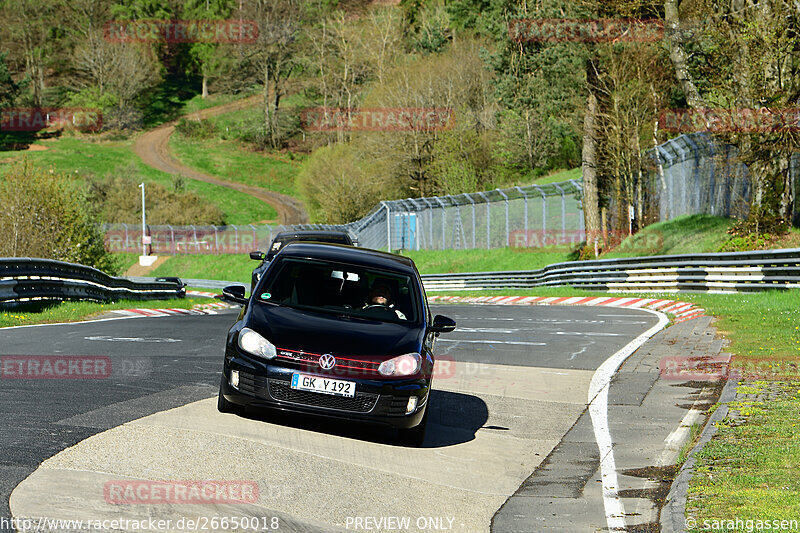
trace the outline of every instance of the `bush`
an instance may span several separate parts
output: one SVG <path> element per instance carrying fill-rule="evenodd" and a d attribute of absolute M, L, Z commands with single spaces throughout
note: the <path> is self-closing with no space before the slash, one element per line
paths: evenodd
<path fill-rule="evenodd" d="M 216 133 L 214 122 L 204 119 L 197 120 L 181 118 L 176 125 L 175 128 L 178 133 L 189 139 L 208 139 L 214 137 Z"/>
<path fill-rule="evenodd" d="M 59 260 L 91 266 L 113 275 L 118 273 L 120 266 L 115 258 L 104 249 L 104 237 L 94 213 L 89 208 L 86 190 L 80 188 L 66 176 L 33 166 L 26 158 L 11 167 L 0 181 L 0 231 L 0 257 L 34 257 Z"/>
<path fill-rule="evenodd" d="M 780 216 L 775 214 L 767 207 L 752 205 L 749 217 L 739 221 L 730 228 L 727 233 L 732 236 L 718 248 L 720 252 L 748 251 L 771 248 L 778 239 L 789 231 L 789 226 Z"/>
<path fill-rule="evenodd" d="M 392 192 L 387 190 L 387 181 L 378 169 L 366 167 L 355 146 L 350 144 L 324 147 L 317 150 L 311 155 L 298 177 L 298 186 L 305 199 L 312 218 L 315 222 L 330 223 L 346 223 L 356 220 L 364 215 L 380 201 L 391 197 Z"/>
<path fill-rule="evenodd" d="M 223 212 L 217 207 L 208 203 L 195 193 L 185 191 L 185 178 L 177 177 L 172 180 L 172 190 L 152 182 L 146 184 L 146 204 L 148 224 L 193 225 L 221 225 L 225 224 Z M 141 219 L 141 199 L 139 186 L 141 180 L 118 176 L 123 175 L 128 176 L 137 174 L 135 166 L 126 170 L 117 172 L 117 176 L 92 181 L 91 201 L 104 222 L 113 223 L 131 223 Z"/>

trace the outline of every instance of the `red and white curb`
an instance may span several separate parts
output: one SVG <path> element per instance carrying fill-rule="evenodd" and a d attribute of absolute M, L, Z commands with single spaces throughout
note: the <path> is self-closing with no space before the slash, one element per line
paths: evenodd
<path fill-rule="evenodd" d="M 118 316 L 137 317 L 160 317 L 190 315 L 213 315 L 218 314 L 218 311 L 239 306 L 235 306 L 220 302 L 214 302 L 212 303 L 195 305 L 190 309 L 171 308 L 151 309 L 143 309 L 141 308 L 111 311 Z"/>
<path fill-rule="evenodd" d="M 643 298 L 619 297 L 555 297 L 491 296 L 472 297 L 458 296 L 428 296 L 429 302 L 504 305 L 583 305 L 650 309 L 673 315 L 675 324 L 681 322 L 704 316 L 704 310 L 690 303 L 671 300 Z"/>
<path fill-rule="evenodd" d="M 186 292 L 187 297 L 188 296 L 203 297 L 211 298 L 215 298 L 219 296 L 219 294 L 212 292 L 200 291 L 192 290 Z"/>

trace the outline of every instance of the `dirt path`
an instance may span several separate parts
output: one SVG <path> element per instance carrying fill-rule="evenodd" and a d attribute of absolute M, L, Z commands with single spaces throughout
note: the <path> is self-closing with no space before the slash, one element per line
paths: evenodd
<path fill-rule="evenodd" d="M 259 199 L 275 208 L 278 213 L 278 221 L 282 224 L 287 225 L 308 223 L 308 216 L 301 202 L 293 197 L 261 188 L 226 181 L 185 166 L 171 155 L 168 146 L 169 139 L 175 129 L 175 120 L 145 133 L 138 138 L 134 146 L 134 151 L 142 160 L 147 165 L 167 173 L 179 175 L 225 187 L 239 191 Z M 250 97 L 227 104 L 199 111 L 185 116 L 186 118 L 201 119 L 248 107 L 260 101 L 260 95 Z"/>

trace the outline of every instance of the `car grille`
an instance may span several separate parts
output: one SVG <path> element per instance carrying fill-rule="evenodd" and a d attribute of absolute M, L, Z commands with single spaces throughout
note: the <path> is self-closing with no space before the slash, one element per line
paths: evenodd
<path fill-rule="evenodd" d="M 296 390 L 290 387 L 289 382 L 271 379 L 269 383 L 269 392 L 271 397 L 276 400 L 317 407 L 346 411 L 366 413 L 371 411 L 377 403 L 378 395 L 356 392 L 355 397 L 350 398 L 312 392 Z"/>
<path fill-rule="evenodd" d="M 239 384 L 238 389 L 243 392 L 255 396 L 261 396 L 265 395 L 266 389 L 266 379 L 260 376 L 256 376 L 250 373 L 239 371 Z"/>
<path fill-rule="evenodd" d="M 408 402 L 408 396 L 404 397 L 392 397 L 388 407 L 387 414 L 390 416 L 405 415 L 406 409 Z"/>
<path fill-rule="evenodd" d="M 360 358 L 346 357 L 339 355 L 335 355 L 337 361 L 336 366 L 336 370 L 340 375 L 358 377 L 371 377 L 378 376 L 378 368 L 380 364 L 380 360 L 371 360 L 371 358 Z M 284 349 L 278 349 L 277 359 L 294 362 L 309 368 L 317 369 L 321 355 L 308 352 Z"/>

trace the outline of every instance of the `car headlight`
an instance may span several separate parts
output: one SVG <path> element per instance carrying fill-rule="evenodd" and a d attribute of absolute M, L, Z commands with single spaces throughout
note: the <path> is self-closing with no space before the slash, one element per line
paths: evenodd
<path fill-rule="evenodd" d="M 419 353 L 410 353 L 395 357 L 380 364 L 377 371 L 384 376 L 410 376 L 418 373 L 421 366 L 421 358 Z"/>
<path fill-rule="evenodd" d="M 277 354 L 275 346 L 262 336 L 256 332 L 246 327 L 241 329 L 238 338 L 238 346 L 244 351 L 250 354 L 267 359 L 271 359 L 275 358 Z"/>

